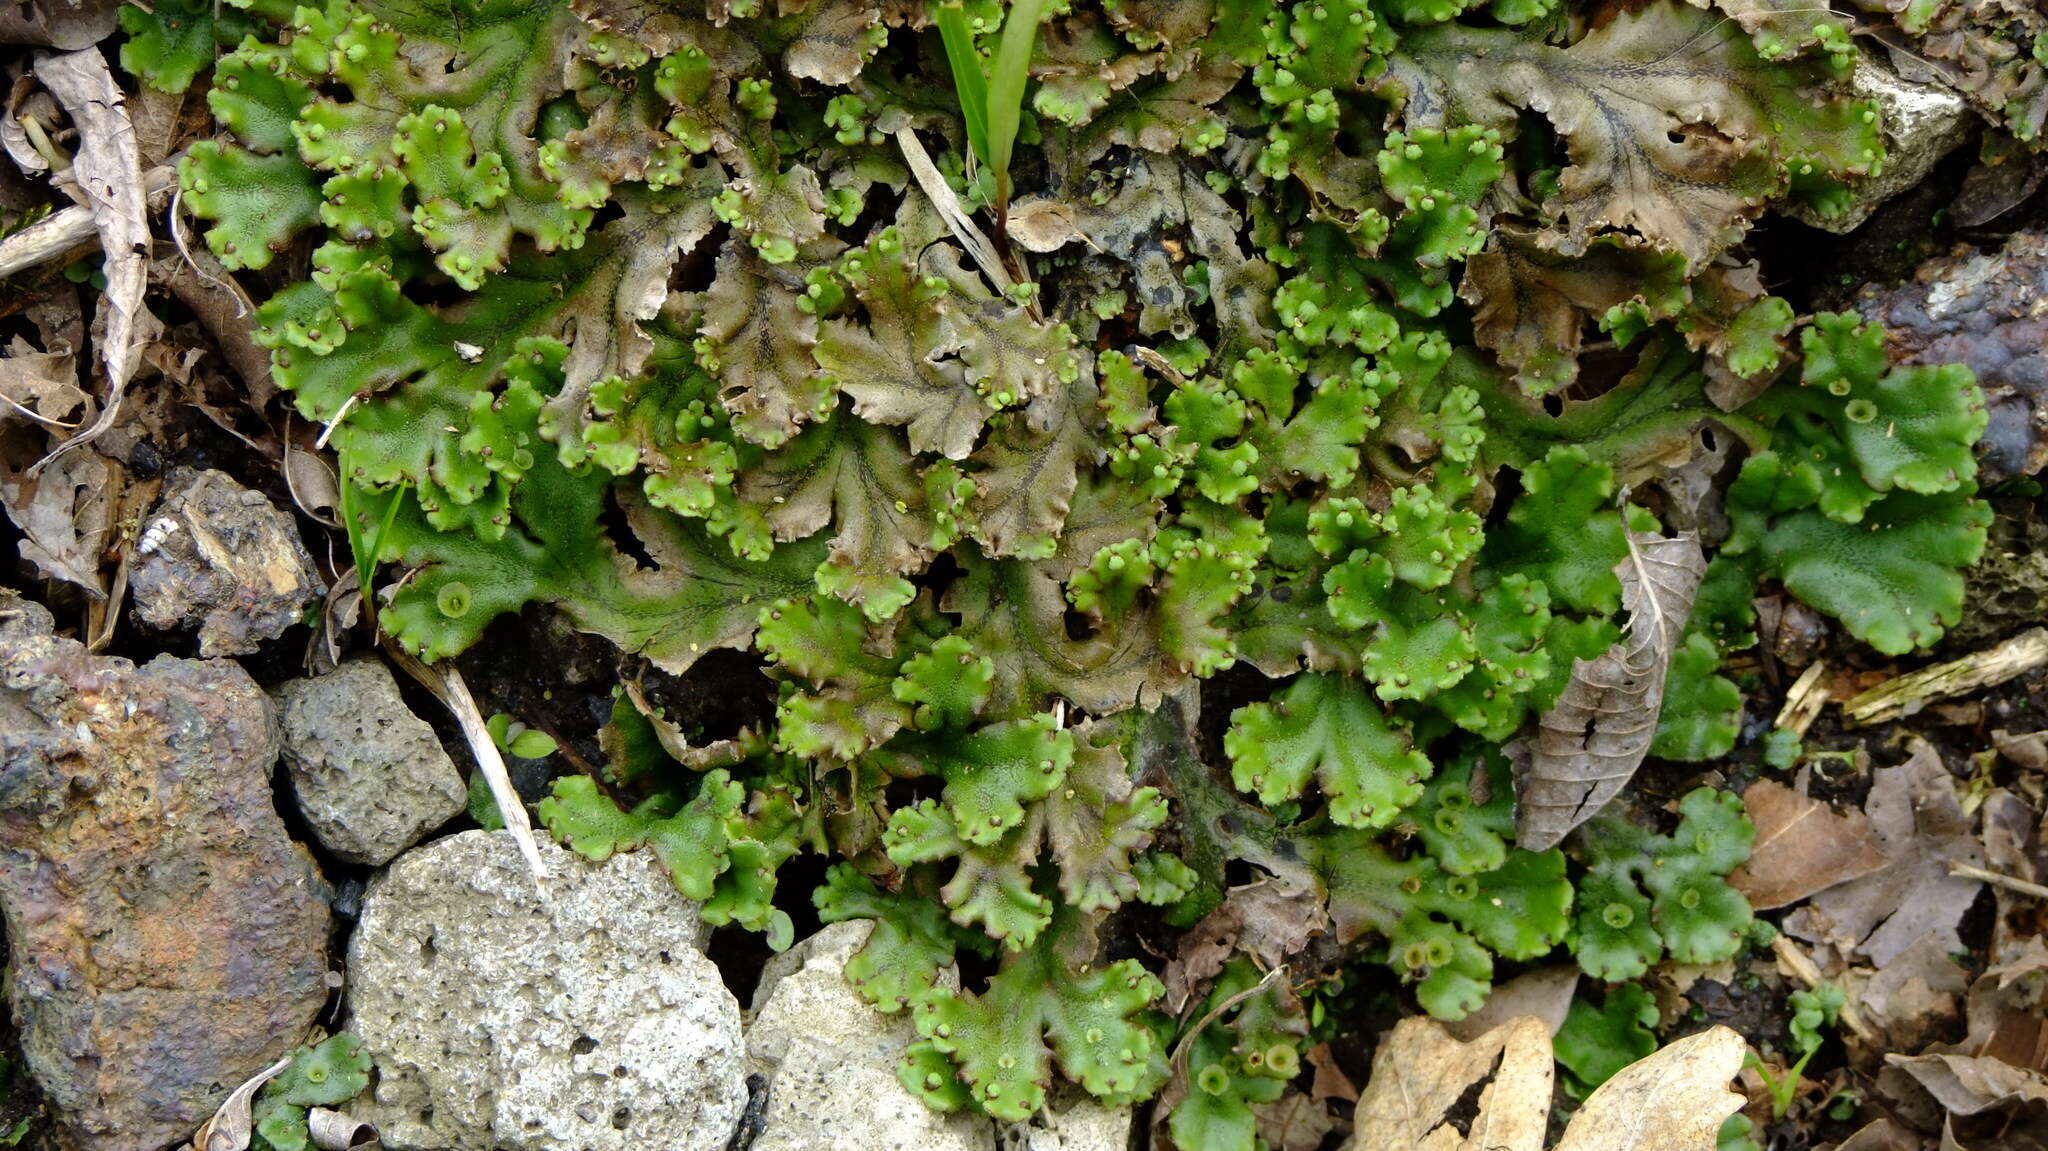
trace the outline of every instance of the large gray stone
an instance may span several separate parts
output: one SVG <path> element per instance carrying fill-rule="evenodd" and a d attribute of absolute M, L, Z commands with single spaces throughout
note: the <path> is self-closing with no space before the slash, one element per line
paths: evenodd
<path fill-rule="evenodd" d="M 176 468 L 168 475 L 165 494 L 147 522 L 132 565 L 130 584 L 137 615 L 152 628 L 195 630 L 201 657 L 250 654 L 300 620 L 306 607 L 324 592 L 291 515 L 219 471 Z"/>
<path fill-rule="evenodd" d="M 273 803 L 270 782 L 278 748 L 270 701 L 239 665 L 161 657 L 140 668 L 125 659 L 95 656 L 68 638 L 15 634 L 0 625 L 0 896 L 10 948 L 11 997 L 27 1064 L 59 1113 L 68 1146 L 97 1151 L 150 1151 L 190 1135 L 236 1086 L 298 1044 L 328 998 L 326 890 L 308 853 L 290 839 Z"/>
<path fill-rule="evenodd" d="M 323 846 L 341 860 L 380 867 L 464 810 L 467 794 L 464 781 L 431 727 L 407 708 L 385 663 L 373 657 L 350 660 L 326 675 L 287 682 L 278 691 L 285 761 L 301 813 Z"/>
<path fill-rule="evenodd" d="M 906 1014 L 881 1015 L 846 980 L 843 967 L 865 942 L 874 925 L 868 921 L 849 921 L 831 925 L 774 959 L 764 970 L 747 1036 L 750 1066 L 767 1078 L 768 1101 L 751 1151 L 990 1151 L 995 1141 L 990 1120 L 962 1112 L 949 1116 L 931 1109 L 901 1084 L 895 1070 L 916 1033 Z"/>
<path fill-rule="evenodd" d="M 386 1146 L 407 1151 L 721 1151 L 747 1102 L 739 1006 L 699 947 L 703 935 L 694 905 L 679 896 L 650 853 L 624 853 L 594 864 L 542 839 L 546 892 L 536 886 L 509 832 L 472 831 L 439 840 L 401 856 L 370 886 L 350 952 L 349 1026 L 378 1066 L 378 1084 L 350 1112 L 379 1128 Z"/>

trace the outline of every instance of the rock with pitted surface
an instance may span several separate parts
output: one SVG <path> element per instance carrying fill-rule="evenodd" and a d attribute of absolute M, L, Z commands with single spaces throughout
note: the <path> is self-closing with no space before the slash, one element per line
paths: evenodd
<path fill-rule="evenodd" d="M 350 950 L 349 1026 L 379 1071 L 372 1093 L 351 1106 L 351 1116 L 377 1126 L 385 1146 L 406 1151 L 723 1151 L 747 1103 L 739 1006 L 699 947 L 703 934 L 694 905 L 679 895 L 651 852 L 622 853 L 595 864 L 542 839 L 545 891 L 535 881 L 510 832 L 470 831 L 438 840 L 400 856 L 369 888 Z"/>
<path fill-rule="evenodd" d="M 278 691 L 283 738 L 283 753 L 301 813 L 324 848 L 346 862 L 381 866 L 462 811 L 468 798 L 465 782 L 431 728 L 407 707 L 388 668 L 373 657 L 349 660 L 328 674 L 285 683 Z"/>
<path fill-rule="evenodd" d="M 178 468 L 169 473 L 164 497 L 146 522 L 133 559 L 130 583 L 138 616 L 153 628 L 195 630 L 201 657 L 248 655 L 301 619 L 306 607 L 324 592 L 291 516 L 262 496 L 217 471 Z"/>
<path fill-rule="evenodd" d="M 1124 1151 L 1130 1144 L 1133 1116 L 1131 1107 L 1107 1107 L 1071 1084 L 1062 1084 L 1051 1093 L 1045 1107 L 1027 1122 L 1001 1124 L 996 1151 Z"/>
<path fill-rule="evenodd" d="M 902 1085 L 896 1073 L 906 1047 L 918 1037 L 906 1013 L 885 1016 L 864 1000 L 844 976 L 844 965 L 862 948 L 873 928 L 871 921 L 853 920 L 831 925 L 768 962 L 757 990 L 752 1022 L 746 1033 L 750 1065 L 766 1077 L 768 1097 L 754 1151 L 988 1151 L 995 1142 L 989 1119 L 965 1112 L 948 1115 L 931 1109 Z"/>
<path fill-rule="evenodd" d="M 10 589 L 0 588 L 0 640 L 5 640 L 45 635 L 54 630 L 54 618 L 46 608 Z"/>
<path fill-rule="evenodd" d="M 1966 363 L 1985 390 L 1990 422 L 1977 448 L 1980 487 L 2039 472 L 2048 464 L 2048 233 L 2022 232 L 2010 236 L 1999 250 L 1959 245 L 1953 253 L 1924 263 L 1910 283 L 1894 288 L 1867 288 L 1857 303 L 1862 314 L 1885 324 L 1894 359 L 1909 364 Z"/>
<path fill-rule="evenodd" d="M 146 665 L 90 654 L 74 640 L 0 632 L 0 896 L 10 948 L 11 996 L 27 1064 L 48 1095 L 71 1145 L 93 1151 L 149 1151 L 190 1136 L 237 1085 L 300 1043 L 326 999 L 328 912 L 324 885 L 310 856 L 288 837 L 269 788 L 279 742 L 271 705 L 261 689 L 234 663 L 160 657 Z"/>

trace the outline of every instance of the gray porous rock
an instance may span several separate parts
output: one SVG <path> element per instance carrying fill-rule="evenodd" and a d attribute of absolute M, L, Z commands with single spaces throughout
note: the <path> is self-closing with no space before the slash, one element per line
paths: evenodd
<path fill-rule="evenodd" d="M 282 751 L 301 813 L 323 846 L 343 861 L 380 867 L 465 809 L 466 783 L 431 728 L 405 705 L 392 674 L 381 660 L 371 657 L 346 661 L 329 674 L 286 682 L 277 692 L 283 740 Z"/>
<path fill-rule="evenodd" d="M 201 657 L 248 655 L 301 619 L 304 609 L 324 592 L 292 518 L 264 497 L 217 471 L 176 468 L 168 476 L 164 495 L 144 526 L 131 566 L 130 586 L 138 616 L 152 628 L 195 630 Z"/>
<path fill-rule="evenodd" d="M 918 1037 L 906 1013 L 885 1016 L 865 1001 L 844 976 L 844 965 L 862 948 L 874 926 L 867 920 L 833 924 L 768 962 L 756 993 L 747 1040 L 750 1067 L 766 1077 L 767 1103 L 751 1151 L 990 1151 L 995 1142 L 990 1120 L 964 1112 L 948 1115 L 931 1109 L 902 1085 L 896 1073 L 906 1047 Z"/>
<path fill-rule="evenodd" d="M 1857 229 L 1885 202 L 1919 184 L 1942 158 L 1969 139 L 1978 122 L 1964 98 L 1949 87 L 1904 79 L 1867 52 L 1859 51 L 1850 82 L 1853 98 L 1875 103 L 1883 130 L 1886 154 L 1877 174 L 1850 183 L 1849 200 L 1842 211 L 1825 217 L 1804 203 L 1794 202 L 1786 206 L 1786 213 L 1812 226 L 1841 235 Z"/>
<path fill-rule="evenodd" d="M 0 633 L 0 898 L 10 949 L 11 997 L 26 1062 L 56 1109 L 67 1145 L 92 1151 L 150 1151 L 189 1137 L 236 1086 L 296 1046 L 328 997 L 326 889 L 309 854 L 290 839 L 273 803 L 270 784 L 278 737 L 269 699 L 237 664 L 161 657 L 139 668 L 125 659 L 92 655 L 72 639 Z"/>
<path fill-rule="evenodd" d="M 1074 1085 L 1056 1084 L 1039 1113 L 1026 1122 L 1000 1124 L 997 1151 L 1124 1151 L 1130 1144 L 1134 1113 L 1130 1107 L 1107 1107 Z"/>
<path fill-rule="evenodd" d="M 378 1068 L 376 1087 L 349 1110 L 378 1128 L 385 1146 L 405 1151 L 723 1151 L 747 1103 L 739 1006 L 699 947 L 704 936 L 694 905 L 679 895 L 651 853 L 631 851 L 594 864 L 541 837 L 546 887 L 539 889 L 509 832 L 470 831 L 438 840 L 400 856 L 369 888 L 350 950 L 349 1026 Z"/>

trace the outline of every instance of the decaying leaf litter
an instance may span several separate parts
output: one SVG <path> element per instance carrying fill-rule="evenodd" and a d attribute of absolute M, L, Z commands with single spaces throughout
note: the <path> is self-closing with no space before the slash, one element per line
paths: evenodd
<path fill-rule="evenodd" d="M 1806 329 L 1806 377 L 1889 403 L 1881 436 L 1803 396 L 1775 402 L 1767 390 L 1823 299 L 1827 253 L 1866 254 L 1914 230 L 2021 260 L 2042 219 L 2028 125 L 2038 131 L 2046 84 L 2025 51 L 1985 47 L 1981 13 L 1814 14 L 1761 4 L 1616 21 L 1595 15 L 1546 39 L 1435 16 L 1362 9 L 1400 30 L 1387 74 L 1405 87 L 1410 139 L 1455 136 L 1478 157 L 1532 109 L 1551 116 L 1570 163 L 1516 173 L 1466 235 L 1429 252 L 1434 197 L 1397 143 L 1381 151 L 1396 244 L 1418 243 L 1421 281 L 1380 271 L 1402 308 L 1469 306 L 1472 337 L 1503 369 L 1466 390 L 1501 418 L 1519 386 L 1608 427 L 1546 427 L 1534 413 L 1494 436 L 1527 482 L 1516 510 L 1558 494 L 1555 515 L 1609 516 L 1606 561 L 1554 556 L 1543 570 L 1561 612 L 1572 596 L 1613 597 L 1615 626 L 1558 647 L 1552 698 L 1500 757 L 1433 764 L 1421 753 L 1442 736 L 1386 702 L 1454 697 L 1462 661 L 1499 676 L 1537 650 L 1466 623 L 1472 655 L 1435 661 L 1418 645 L 1345 650 L 1342 634 L 1417 626 L 1413 590 L 1468 596 L 1492 557 L 1454 534 L 1518 530 L 1523 546 L 1549 547 L 1548 526 L 1508 509 L 1410 502 L 1454 461 L 1454 402 L 1389 427 L 1385 444 L 1318 422 L 1384 399 L 1346 391 L 1326 411 L 1290 403 L 1246 372 L 1226 388 L 1178 340 L 1209 339 L 1235 353 L 1313 330 L 1332 340 L 1311 293 L 1343 280 L 1314 229 L 1356 229 L 1366 207 L 1347 150 L 1316 138 L 1329 91 L 1292 96 L 1269 69 L 1265 156 L 1216 165 L 1300 182 L 1311 201 L 1291 243 L 1316 274 L 1289 281 L 1238 192 L 1196 176 L 1170 110 L 1239 130 L 1217 104 L 1251 60 L 1190 48 L 1229 7 L 1159 5 L 1055 25 L 1031 71 L 1036 117 L 1110 127 L 1080 147 L 1126 171 L 1125 201 L 1066 183 L 1051 163 L 1036 191 L 993 211 L 932 111 L 866 85 L 862 70 L 890 37 L 911 37 L 919 18 L 815 0 L 787 6 L 776 42 L 794 82 L 853 88 L 913 126 L 880 127 L 862 188 L 901 205 L 893 223 L 948 245 L 922 290 L 900 273 L 898 240 L 863 232 L 802 164 L 782 171 L 776 147 L 728 123 L 698 148 L 738 173 L 737 200 L 678 211 L 622 193 L 625 217 L 599 230 L 595 275 L 608 286 L 570 302 L 547 330 L 566 341 L 565 384 L 543 397 L 590 454 L 621 410 L 611 382 L 674 362 L 677 331 L 718 378 L 738 437 L 682 446 L 689 454 L 739 446 L 704 474 L 705 495 L 662 488 L 698 482 L 648 463 L 646 501 L 617 499 L 643 560 L 621 553 L 626 613 L 604 605 L 613 576 L 551 571 L 526 598 L 564 601 L 564 616 L 604 640 L 568 639 L 541 611 L 451 640 L 446 623 L 416 614 L 421 593 L 456 620 L 478 589 L 443 573 L 463 555 L 403 558 L 372 591 L 391 619 L 387 656 L 428 692 L 421 706 L 478 771 L 471 812 L 521 831 L 550 774 L 611 777 L 627 739 L 608 683 L 524 667 L 524 644 L 629 677 L 618 695 L 667 756 L 693 770 L 733 771 L 775 749 L 907 778 L 946 775 L 943 734 L 975 716 L 997 719 L 1034 691 L 1063 701 L 1043 733 L 1017 719 L 1002 736 L 1060 763 L 1067 798 L 1023 792 L 904 803 L 893 818 L 856 789 L 833 799 L 876 827 L 876 853 L 907 869 L 958 858 L 943 899 L 995 938 L 1162 982 L 1160 1145 L 1202 1145 L 1243 1128 L 1274 1147 L 2048 1146 L 2048 1045 L 2043 1043 L 2041 600 L 2025 600 L 2039 488 L 2028 478 L 2041 457 L 1986 440 L 2006 469 L 1989 503 L 1943 504 L 1957 490 L 1952 434 L 1935 425 L 1966 418 L 1928 403 L 1949 378 L 1889 375 L 1824 323 Z M 17 80 L 0 136 L 15 166 L 0 184 L 10 346 L 0 361 L 0 474 L 19 569 L 12 583 L 94 652 L 240 654 L 265 683 L 373 646 L 374 605 L 360 602 L 361 563 L 393 559 L 355 533 L 484 515 L 501 496 L 517 532 L 545 482 L 577 501 L 582 480 L 518 475 L 494 464 L 478 498 L 449 483 L 462 445 L 417 472 L 375 463 L 399 498 L 371 506 L 351 477 L 372 446 L 332 436 L 379 388 L 309 412 L 263 297 L 300 276 L 310 244 L 290 251 L 290 235 L 271 233 L 284 265 L 270 276 L 222 236 L 249 225 L 169 177 L 229 139 L 208 116 L 200 87 L 169 93 L 109 8 L 53 3 L 7 19 Z M 1729 137 L 1769 142 L 1794 165 L 1801 148 L 1828 153 L 1828 124 L 1769 122 L 1768 82 L 1745 72 L 1702 132 L 1678 105 L 1702 99 L 1673 56 L 1768 49 L 1742 66 L 1767 77 L 1778 51 L 1835 52 L 1841 30 L 1893 47 L 1890 65 L 1908 79 L 1945 85 L 2001 123 L 1845 239 L 1770 221 L 1740 250 L 1762 198 L 1714 148 Z M 1188 492 L 1173 501 L 1247 496 L 1277 523 L 1292 476 L 1330 485 L 1329 502 L 1304 508 L 1303 555 L 1324 559 L 1270 570 L 1326 597 L 1332 624 L 1300 625 L 1258 615 L 1273 601 L 1262 581 L 1203 617 L 1184 601 L 1207 578 L 1225 586 L 1227 526 L 1118 508 L 1111 478 L 1137 483 L 1089 454 L 1086 426 L 1102 411 L 1126 438 L 1115 451 L 1181 451 Z M 677 596 L 689 580 L 744 584 L 745 561 L 720 570 L 664 514 L 734 493 L 775 509 L 751 529 L 762 547 L 805 551 L 793 578 L 764 584 L 785 606 L 816 564 L 824 600 L 849 652 L 805 652 L 813 635 Z M 2023 308 L 1988 301 L 1999 328 L 1958 321 L 1904 275 L 1872 276 L 1865 315 L 1926 323 L 1891 345 L 1941 346 L 1920 362 L 1975 367 L 1996 405 L 2033 401 L 2000 343 L 2025 345 Z M 175 502 L 183 469 L 217 469 L 295 516 L 301 554 L 254 566 L 192 541 L 215 537 Z M 234 1149 L 299 1136 L 338 1147 L 370 1137 L 327 1105 L 271 1086 L 288 1059 L 227 1096 L 220 1112 L 193 1136 L 195 1147 Z M 1494 884 L 1506 841 L 1528 852 L 1563 844 L 1581 907 L 1536 905 L 1523 941 L 1453 906 L 1474 875 Z M 143 564 L 197 562 L 234 600 L 254 579 L 289 606 L 278 627 L 182 630 Z M 631 6 L 588 5 L 576 17 L 642 51 L 755 34 L 750 13 L 715 5 L 704 24 Z M 1140 914 L 1129 926 L 1074 923 L 1068 908 L 1092 915 L 1173 888 L 1171 869 L 1208 854 L 1224 883 L 1178 934 Z M 585 852 L 671 851 L 654 814 L 643 829 L 591 828 L 575 788 L 555 787 L 546 832 Z M 583 127 L 548 159 L 607 186 L 645 179 L 661 162 Z M 1815 557 L 1841 545 L 1841 529 L 1925 534 L 1903 564 L 1860 585 Z M 505 246 L 489 227 L 437 229 L 421 183 L 412 212 L 439 272 L 475 292 L 482 285 L 465 261 Z M 956 651 L 909 634 L 936 626 L 921 593 L 934 561 L 973 539 L 969 572 L 933 607 L 973 625 Z M 1726 955 L 1702 925 L 1676 927 L 1725 877 L 1763 916 Z M 757 625 L 808 733 L 761 702 L 755 666 L 715 663 L 700 648 L 746 644 Z M 1101 285 L 1086 309 L 1147 339 L 1111 369 L 1112 349 L 1048 331 L 1075 322 L 1061 294 Z M 1150 711 L 1170 691 L 1199 724 L 1123 745 L 1105 720 L 1131 700 Z M 505 758 L 485 713 L 511 713 L 559 746 L 548 769 Z M 815 922 L 805 900 L 734 920 L 783 947 Z M 1814 496 L 1787 495 L 1806 447 L 1869 486 L 1853 492 L 1817 475 Z M 1720 444 L 1700 446 L 1671 381 L 1696 371 L 1698 411 L 1718 410 Z M 1307 76 L 1318 13 L 1266 15 Z M 1585 78 L 1618 59 L 1645 69 L 1617 113 Z M 1901 584 L 1926 595 L 1926 615 L 1875 616 L 1859 597 Z M 924 1050 L 968 1082 L 1008 1084 L 961 1044 Z M 1159 611 L 1104 650 L 1107 634 L 1056 622 L 1062 610 L 1101 625 L 1122 613 Z M 754 811 L 733 809 L 720 833 L 745 852 L 770 839 Z M 458 338 L 425 370 L 454 373 L 499 349 Z M 1754 557 L 1732 596 L 1700 547 Z M 1981 562 L 1957 552 L 1941 531 L 1983 531 L 1993 508 L 1992 547 Z M 1662 938 L 1639 969 L 1607 965 L 1653 920 Z M 1444 705 L 1444 717 L 1479 734 L 1494 693 Z M 1601 1045 L 1616 1069 L 1602 1084 L 1558 1071 Z M 1101 1093 L 1046 1012 L 1058 1059 L 1047 1065 Z M 703 283 L 680 290 L 670 266 L 709 264 L 707 237 L 729 245 Z M 1012 663 L 1003 645 L 1067 630 L 1041 662 Z M 1553 445 L 1575 441 L 1614 461 L 1603 484 Z M 801 305 L 788 248 L 825 293 L 857 304 Z M 1245 1076 L 1246 1054 L 1285 1050 L 1300 1073 Z M 892 665 L 958 658 L 966 688 Z M 2041 37 L 2030 10 L 1996 14 L 2006 38 Z M 1451 62 L 1484 48 L 1498 71 L 1475 84 Z M 1550 949 L 1590 970 L 1633 975 L 1604 986 L 1576 969 L 1540 966 Z M 1035 895 L 1010 853 L 1062 873 Z M 1414 912 L 1363 896 L 1376 882 L 1419 896 Z M 1630 344 L 1628 325 L 1671 324 L 1669 343 Z M 1303 808 L 1327 799 L 1337 824 L 1307 834 Z M 1875 166 L 1853 155 L 1827 158 L 1852 185 Z M 642 621 L 662 611 L 705 614 L 671 631 Z M 1714 861 L 1739 819 L 1754 846 Z M 1145 113 L 1119 120 L 1101 112 L 1135 92 Z M 1284 695 L 1247 669 L 1286 676 L 1307 662 Z M 1004 295 L 1036 264 L 1041 294 Z M 586 545 L 575 534 L 539 536 L 564 554 Z M 15 1141 L 51 1138 L 41 1118 L 15 1130 Z M 980 1001 L 942 1001 L 963 1026 Z M 521 452 L 556 453 L 553 441 L 519 440 Z M 1241 432 L 1263 410 L 1277 430 Z M 1602 397 L 1666 396 L 1635 408 Z M 991 672 L 972 667 L 976 653 L 1002 656 Z"/>

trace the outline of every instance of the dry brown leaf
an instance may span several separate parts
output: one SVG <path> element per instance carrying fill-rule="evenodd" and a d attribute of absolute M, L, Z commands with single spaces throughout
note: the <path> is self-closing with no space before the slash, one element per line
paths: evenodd
<path fill-rule="evenodd" d="M 1475 1039 L 1496 1027 L 1523 1016 L 1532 1016 L 1543 1020 L 1553 1037 L 1566 1018 L 1580 979 L 1580 971 L 1576 964 L 1567 963 L 1531 971 L 1494 990 L 1480 1009 L 1460 1020 L 1449 1023 L 1447 1027 L 1453 1036 L 1464 1041 Z"/>
<path fill-rule="evenodd" d="M 1178 1015 L 1232 955 L 1243 954 L 1253 957 L 1263 969 L 1274 969 L 1307 946 L 1310 939 L 1330 929 L 1326 905 L 1312 886 L 1276 876 L 1231 889 L 1222 905 L 1213 910 L 1181 939 L 1178 953 L 1170 960 L 1163 975 L 1167 1011 Z"/>
<path fill-rule="evenodd" d="M 107 586 L 101 572 L 102 558 L 110 540 L 125 473 L 120 467 L 93 451 L 64 456 L 39 476 L 0 473 L 0 501 L 5 503 L 8 516 L 25 536 L 19 546 L 20 557 L 30 562 L 42 577 L 75 585 L 96 601 L 106 598 Z"/>
<path fill-rule="evenodd" d="M 1345 1151 L 1541 1151 L 1552 1092 L 1554 1069 L 1550 1032 L 1542 1020 L 1530 1017 L 1513 1020 L 1470 1042 L 1459 1042 L 1434 1020 L 1424 1017 L 1403 1018 L 1376 1050 L 1371 1078 L 1354 1114 L 1356 1130 Z M 1479 1098 L 1479 1112 L 1462 1133 L 1451 1121 L 1451 1111 L 1473 1086 L 1490 1079 Z"/>
<path fill-rule="evenodd" d="M 1526 760 L 1517 764 L 1517 843 L 1531 851 L 1546 851 L 1617 796 L 1641 764 L 1656 733 L 1669 661 L 1683 634 L 1706 566 L 1696 533 L 1683 533 L 1674 537 L 1630 531 L 1629 554 L 1616 568 L 1629 621 L 1627 636 L 1596 659 L 1575 661 L 1571 680 L 1555 705 L 1541 717 Z"/>
<path fill-rule="evenodd" d="M 2048 998 L 2048 945 L 2036 935 L 2010 961 L 1987 969 L 1970 987 L 1967 999 L 1968 1033 L 1959 1053 L 1996 1058 L 2015 1067 L 2038 1072 L 2048 1071 L 2048 1017 L 2044 1017 L 2044 998 Z"/>
<path fill-rule="evenodd" d="M 88 408 L 89 396 L 76 385 L 76 359 L 69 346 L 60 346 L 50 352 L 38 351 L 17 335 L 0 362 L 0 425 L 24 420 L 60 433 L 78 426 L 80 414 Z"/>
<path fill-rule="evenodd" d="M 1265 1146 L 1276 1151 L 1315 1151 L 1337 1124 L 1325 1104 L 1299 1092 L 1290 1092 L 1274 1103 L 1253 1105 L 1251 1109 L 1255 1117 L 1258 1136 Z"/>
<path fill-rule="evenodd" d="M 1727 1086 L 1742 1067 L 1747 1044 L 1736 1031 L 1718 1026 L 1676 1041 L 1622 1070 L 1596 1089 L 1577 1112 L 1554 1151 L 1713 1151 L 1718 1145 L 1718 1132 L 1725 1120 L 1747 1101 Z"/>
<path fill-rule="evenodd" d="M 1062 201 L 1044 198 L 1026 198 L 1012 205 L 1007 220 L 1008 236 L 1027 250 L 1037 253 L 1052 252 L 1071 242 L 1087 240 L 1079 227 L 1073 208 Z"/>
<path fill-rule="evenodd" d="M 285 447 L 282 469 L 291 496 L 302 513 L 331 528 L 340 529 L 338 514 L 340 499 L 339 480 L 332 466 L 323 455 L 287 443 Z"/>
<path fill-rule="evenodd" d="M 1374 1057 L 1372 1077 L 1355 1113 L 1356 1130 L 1344 1151 L 1542 1151 L 1551 1102 L 1554 1069 L 1550 1030 L 1540 1018 L 1525 1015 L 1463 1043 L 1435 1021 L 1422 1016 L 1403 1019 L 1383 1040 Z M 1555 1151 L 1714 1151 L 1722 1122 L 1746 1101 L 1728 1087 L 1741 1068 L 1747 1045 L 1734 1030 L 1718 1026 L 1679 1040 L 1620 1071 L 1588 1097 L 1556 1145 Z M 1452 1119 L 1474 1087 L 1484 1082 L 1475 1113 Z"/>
<path fill-rule="evenodd" d="M 1921 938 L 1873 974 L 1857 996 L 1866 1018 L 1882 1031 L 1885 1045 L 1893 1050 L 1918 1051 L 1931 1041 L 1939 1040 L 1959 1016 L 1961 999 L 1971 985 L 1968 974 L 1950 958 L 1932 933 Z"/>
<path fill-rule="evenodd" d="M 92 212 L 103 252 L 102 272 L 106 281 L 95 326 L 106 376 L 106 394 L 94 424 L 61 444 L 38 466 L 89 441 L 111 427 L 120 407 L 122 393 L 134 371 L 152 323 L 143 303 L 147 282 L 146 258 L 150 241 L 147 200 L 136 137 L 124 107 L 124 98 L 97 46 L 70 52 L 37 55 L 35 76 L 63 106 L 79 136 L 79 146 L 70 168 L 61 178 L 67 191 Z"/>
<path fill-rule="evenodd" d="M 1729 884 L 1748 898 L 1753 908 L 1760 911 L 1786 906 L 1831 886 L 1872 873 L 1885 865 L 1886 858 L 1866 816 L 1859 811 L 1836 812 L 1829 804 L 1803 795 L 1779 782 L 1766 780 L 1755 783 L 1742 794 L 1743 805 L 1757 832 L 1750 859 L 1727 877 Z"/>
<path fill-rule="evenodd" d="M 114 32 L 121 4 L 112 0 L 40 0 L 32 3 L 11 3 L 0 7 L 0 44 L 45 46 L 69 50 L 91 48 Z"/>
<path fill-rule="evenodd" d="M 1310 1092 L 1310 1097 L 1318 1101 L 1335 1100 L 1356 1103 L 1359 1094 L 1357 1088 L 1340 1066 L 1328 1043 L 1319 1043 L 1310 1049 L 1305 1058 L 1314 1071 Z"/>
<path fill-rule="evenodd" d="M 2001 756 L 2020 767 L 2033 771 L 2048 772 L 2048 730 L 2026 733 L 2013 733 L 2000 729 L 1992 733 L 1994 746 Z"/>
<path fill-rule="evenodd" d="M 1965 949 L 1955 929 L 1982 887 L 1978 881 L 1950 875 L 1951 864 L 1982 865 L 1984 852 L 1961 808 L 1952 777 L 1932 746 L 1915 738 L 1908 761 L 1894 767 L 1878 769 L 1864 810 L 1887 858 L 1883 869 L 1814 894 L 1807 906 L 1787 919 L 1784 927 L 1796 937 L 1858 951 L 1882 968 L 1924 935 L 1933 931 L 1945 951 Z"/>
<path fill-rule="evenodd" d="M 1926 1144 L 1920 1136 L 1888 1118 L 1882 1118 L 1866 1125 L 1836 1147 L 1833 1151 L 1921 1151 Z"/>
<path fill-rule="evenodd" d="M 2016 1067 L 1994 1057 L 1941 1054 L 1906 1056 L 1893 1053 L 1886 1055 L 1887 1064 L 1904 1070 L 1952 1115 L 1969 1116 L 2022 1103 L 2048 1103 L 2048 1079 L 2039 1072 Z"/>

